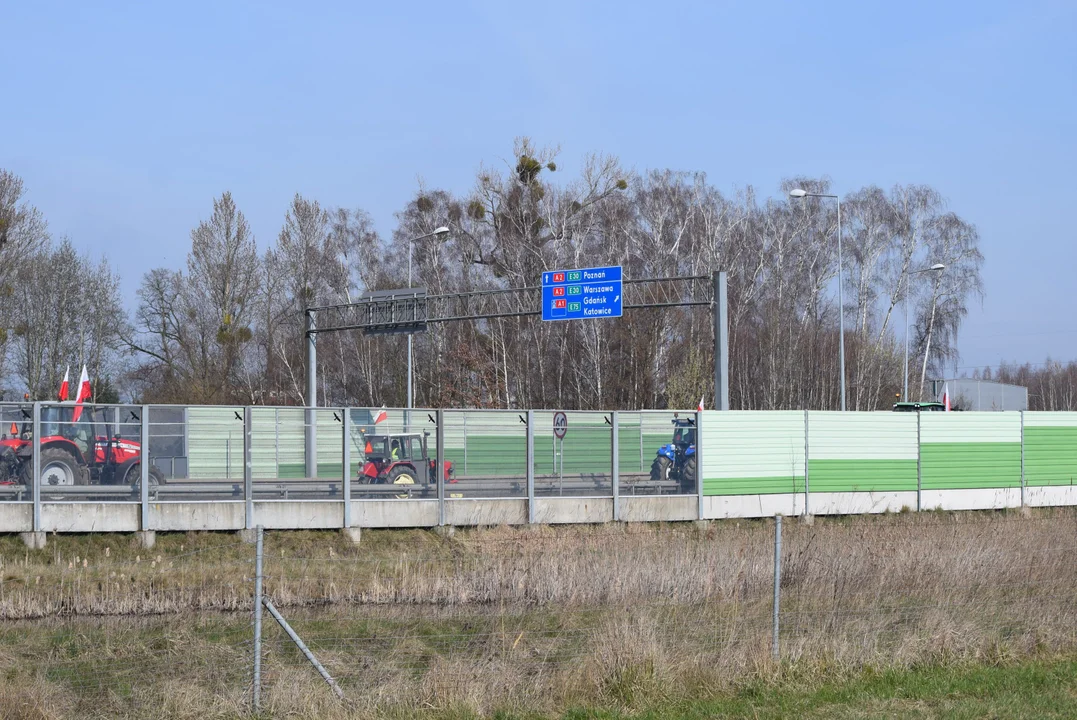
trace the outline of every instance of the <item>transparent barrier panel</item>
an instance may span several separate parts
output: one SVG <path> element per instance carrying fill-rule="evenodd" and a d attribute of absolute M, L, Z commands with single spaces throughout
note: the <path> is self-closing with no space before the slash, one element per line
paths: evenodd
<path fill-rule="evenodd" d="M 351 478 L 353 499 L 433 498 L 437 496 L 437 412 L 429 409 L 328 408 L 213 406 L 153 406 L 148 409 L 149 437 L 142 439 L 142 406 L 42 404 L 41 438 L 33 438 L 33 404 L 0 403 L 0 501 L 31 501 L 33 453 L 42 452 L 43 502 L 92 501 L 138 502 L 144 450 L 150 462 L 149 496 L 154 502 L 244 500 L 245 437 L 249 429 L 249 456 L 254 497 L 263 500 L 341 499 L 346 472 Z M 524 498 L 527 490 L 526 413 L 522 411 L 447 410 L 443 412 L 445 498 Z M 608 413 L 535 411 L 535 494 L 539 496 L 612 496 L 613 456 L 612 414 Z M 621 495 L 692 494 L 696 492 L 694 413 L 619 412 L 618 460 Z M 343 467 L 345 443 L 348 449 L 349 467 Z M 345 412 L 348 416 L 348 436 L 344 435 Z"/>
<path fill-rule="evenodd" d="M 535 411 L 534 450 L 535 496 L 612 496 L 612 416 L 608 413 L 571 411 L 567 412 Z"/>
<path fill-rule="evenodd" d="M 181 406 L 150 406 L 148 410 L 149 432 L 146 451 L 150 458 L 151 466 L 157 469 L 158 481 L 175 482 L 185 481 L 189 477 L 186 408 Z"/>
<path fill-rule="evenodd" d="M 698 479 L 696 451 L 695 413 L 657 411 L 619 412 L 619 470 L 621 495 L 650 495 L 697 494 Z"/>
<path fill-rule="evenodd" d="M 244 500 L 244 408 L 240 406 L 155 406 L 150 408 L 150 440 L 149 453 L 154 465 L 165 479 L 157 487 L 156 500 L 166 502 Z"/>
<path fill-rule="evenodd" d="M 305 500 L 339 499 L 343 497 L 343 409 L 323 408 L 318 409 L 255 407 L 250 409 L 251 437 L 251 467 L 254 499 Z"/>
<path fill-rule="evenodd" d="M 352 497 L 356 499 L 404 499 L 433 498 L 437 496 L 436 477 L 437 436 L 436 411 L 431 409 L 398 409 L 352 408 L 350 412 L 350 456 L 352 479 Z"/>
<path fill-rule="evenodd" d="M 28 404 L 6 404 L 0 404 L 0 501 L 25 502 L 32 502 L 32 487 L 30 481 L 32 470 L 30 462 L 33 458 L 25 450 L 31 446 L 33 406 Z"/>
<path fill-rule="evenodd" d="M 451 472 L 450 481 L 446 488 L 446 498 L 518 498 L 527 496 L 526 411 L 492 411 L 478 410 L 474 411 L 444 411 L 445 458 Z"/>
<path fill-rule="evenodd" d="M 235 419 L 236 411 L 242 416 L 242 408 L 218 407 L 150 406 L 148 410 L 149 436 L 146 450 L 151 462 L 149 497 L 152 502 L 234 500 L 242 500 L 242 422 Z"/>
<path fill-rule="evenodd" d="M 32 439 L 32 451 L 24 462 L 33 463 L 33 453 L 40 453 L 40 480 L 42 502 L 114 501 L 119 502 L 138 502 L 140 498 L 142 442 L 141 406 L 101 406 L 62 404 L 50 404 L 41 406 L 40 436 Z"/>

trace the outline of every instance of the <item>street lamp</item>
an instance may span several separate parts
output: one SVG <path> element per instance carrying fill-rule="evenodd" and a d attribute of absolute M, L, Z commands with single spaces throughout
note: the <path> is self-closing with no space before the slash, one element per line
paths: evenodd
<path fill-rule="evenodd" d="M 408 288 L 412 288 L 412 259 L 414 242 L 434 237 L 442 237 L 449 234 L 449 227 L 441 226 L 429 233 L 413 238 L 408 241 L 409 248 L 408 257 Z M 410 410 L 413 406 L 413 334 L 408 332 L 407 357 L 407 408 Z"/>
<path fill-rule="evenodd" d="M 909 299 L 911 283 L 911 276 L 924 273 L 933 272 L 938 272 L 944 270 L 946 266 L 940 263 L 937 263 L 929 267 L 905 273 L 906 277 L 905 320 L 904 374 L 903 389 L 903 402 L 908 402 L 908 373 L 909 351 Z"/>
<path fill-rule="evenodd" d="M 839 361 L 840 383 L 840 406 L 842 411 L 846 411 L 846 389 L 844 339 L 844 314 L 842 268 L 841 204 L 839 195 L 810 193 L 800 188 L 796 188 L 789 191 L 789 197 L 796 199 L 811 197 L 836 199 L 837 205 L 838 270 L 839 298 Z"/>

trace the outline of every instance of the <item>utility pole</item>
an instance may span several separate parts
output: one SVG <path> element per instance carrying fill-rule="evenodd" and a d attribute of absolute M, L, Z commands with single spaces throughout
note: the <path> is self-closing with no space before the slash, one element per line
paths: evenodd
<path fill-rule="evenodd" d="M 315 314 L 310 308 L 306 310 L 307 329 L 306 333 L 307 347 L 307 386 L 305 416 L 305 472 L 307 478 L 317 478 L 317 436 L 316 429 L 317 411 L 317 362 Z"/>
<path fill-rule="evenodd" d="M 715 271 L 712 275 L 713 288 L 714 336 L 714 404 L 716 410 L 729 410 L 729 399 L 728 340 L 727 276 L 725 271 Z"/>

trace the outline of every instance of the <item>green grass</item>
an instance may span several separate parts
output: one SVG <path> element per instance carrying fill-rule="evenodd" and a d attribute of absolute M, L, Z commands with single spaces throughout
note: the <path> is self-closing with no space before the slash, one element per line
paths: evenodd
<path fill-rule="evenodd" d="M 791 678 L 780 681 L 759 681 L 736 691 L 706 700 L 630 712 L 577 709 L 563 714 L 563 720 L 635 720 L 728 718 L 1077 718 L 1077 658 L 1028 660 L 1020 664 L 933 666 L 904 670 L 864 671 L 845 679 L 818 683 Z"/>

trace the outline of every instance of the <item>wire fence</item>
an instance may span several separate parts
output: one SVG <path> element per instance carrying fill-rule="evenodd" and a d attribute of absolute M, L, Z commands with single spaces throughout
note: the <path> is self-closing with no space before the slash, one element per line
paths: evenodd
<path fill-rule="evenodd" d="M 485 713 L 512 706 L 552 712 L 579 703 L 629 705 L 649 692 L 729 685 L 788 665 L 851 667 L 1013 657 L 1077 648 L 1076 566 L 1077 512 L 1063 509 L 1031 513 L 974 513 L 817 520 L 813 526 L 785 519 L 776 565 L 774 519 L 687 525 L 493 529 L 440 534 L 424 531 L 369 532 L 357 547 L 340 533 L 265 533 L 263 592 L 344 693 L 340 701 L 281 626 L 265 614 L 261 638 L 261 706 L 266 716 L 352 716 L 458 707 Z M 8 537 L 0 541 L 0 707 L 44 707 L 58 717 L 242 716 L 251 712 L 254 681 L 256 547 L 224 534 L 161 535 L 154 550 L 141 549 L 131 538 L 98 535 L 56 538 L 46 550 L 27 550 Z M 777 647 L 772 591 L 778 577 Z"/>

